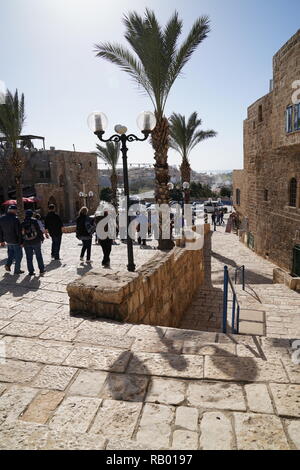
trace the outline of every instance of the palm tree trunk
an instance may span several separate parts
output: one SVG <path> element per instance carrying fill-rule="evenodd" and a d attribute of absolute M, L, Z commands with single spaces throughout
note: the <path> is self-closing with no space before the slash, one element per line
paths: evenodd
<path fill-rule="evenodd" d="M 186 182 L 190 183 L 191 175 L 191 169 L 190 164 L 187 157 L 183 157 L 182 162 L 180 167 L 182 183 Z M 190 190 L 186 190 L 185 193 L 185 204 L 188 204 L 190 200 Z"/>
<path fill-rule="evenodd" d="M 155 153 L 154 157 L 156 162 L 154 166 L 155 170 L 155 200 L 158 205 L 169 204 L 169 190 L 167 185 L 169 181 L 168 156 L 168 151 L 169 145 L 168 141 L 169 133 L 169 124 L 166 117 L 157 117 L 157 123 L 152 135 L 152 143 Z M 168 223 L 168 227 L 163 227 L 161 214 L 160 214 L 158 250 L 170 250 L 174 245 L 171 239 L 163 239 L 163 233 L 169 231 L 170 234 L 170 220 L 164 223 Z"/>
<path fill-rule="evenodd" d="M 18 150 L 19 149 L 15 149 L 13 153 L 13 158 L 12 160 L 15 176 L 16 198 L 18 211 L 18 216 L 21 221 L 23 220 L 25 215 L 24 212 L 23 196 L 22 179 L 23 161 L 23 157 Z"/>
<path fill-rule="evenodd" d="M 112 203 L 115 208 L 116 212 L 118 208 L 117 193 L 117 175 L 115 170 L 112 170 L 111 177 L 110 176 L 111 181 L 112 191 Z"/>

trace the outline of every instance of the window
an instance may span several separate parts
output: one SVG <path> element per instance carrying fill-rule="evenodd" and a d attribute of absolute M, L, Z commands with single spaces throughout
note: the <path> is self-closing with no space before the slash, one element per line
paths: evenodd
<path fill-rule="evenodd" d="M 300 130 L 300 103 L 296 105 L 294 107 L 294 130 Z"/>
<path fill-rule="evenodd" d="M 287 108 L 286 113 L 286 132 L 289 133 L 293 131 L 293 124 L 292 120 L 293 112 L 293 107 L 291 106 Z"/>
<path fill-rule="evenodd" d="M 289 188 L 289 206 L 292 207 L 296 207 L 297 203 L 297 182 L 296 178 L 292 178 L 290 181 Z"/>
<path fill-rule="evenodd" d="M 268 191 L 266 188 L 264 191 L 264 201 L 268 201 L 269 199 Z"/>
<path fill-rule="evenodd" d="M 300 103 L 293 106 L 289 106 L 286 111 L 286 132 L 289 133 L 300 130 Z"/>
<path fill-rule="evenodd" d="M 262 122 L 263 120 L 263 114 L 262 105 L 259 105 L 258 112 L 258 122 Z"/>
<path fill-rule="evenodd" d="M 240 205 L 240 198 L 241 192 L 240 194 L 240 189 L 236 189 L 236 204 L 239 205 Z"/>

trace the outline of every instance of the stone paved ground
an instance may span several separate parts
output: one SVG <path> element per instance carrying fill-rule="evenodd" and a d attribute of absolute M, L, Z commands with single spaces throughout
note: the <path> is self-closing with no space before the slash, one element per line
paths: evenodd
<path fill-rule="evenodd" d="M 66 284 L 87 269 L 85 265 L 78 265 L 78 247 L 73 235 L 65 235 L 62 266 L 51 263 L 45 277 L 30 279 L 23 275 L 17 279 L 7 274 L 1 274 L 0 339 L 0 427 L 0 449 L 188 449 L 300 449 L 300 367 L 292 364 L 289 338 L 225 335 L 221 333 L 125 324 L 69 316 Z M 219 290 L 224 258 L 236 259 L 239 255 L 253 271 L 253 276 L 262 276 L 269 280 L 260 294 L 265 296 L 265 287 L 271 287 L 269 265 L 236 243 L 235 237 L 218 233 L 213 236 L 212 289 Z M 295 294 L 275 285 L 278 295 L 274 300 L 278 307 L 273 316 L 294 320 L 295 305 L 284 315 L 290 298 L 296 299 Z M 116 247 L 112 265 L 117 267 L 126 260 L 125 247 Z M 137 265 L 156 252 L 146 250 L 136 250 Z M 204 310 L 198 301 L 197 321 Z M 5 251 L 0 249 L 0 259 L 3 266 Z M 283 294 L 285 301 L 280 303 Z"/>
<path fill-rule="evenodd" d="M 236 235 L 225 233 L 225 227 L 217 227 L 217 232 L 213 233 L 211 238 L 206 242 L 206 286 L 199 291 L 180 327 L 200 330 L 222 332 L 223 294 L 223 281 L 224 265 L 228 266 L 233 280 L 235 268 L 244 264 L 246 268 L 246 288 L 244 292 L 240 286 L 236 287 L 241 307 L 241 317 L 240 332 L 287 339 L 300 338 L 300 293 L 295 292 L 280 284 L 273 284 L 273 269 L 275 265 L 262 258 L 254 253 L 241 243 Z M 228 318 L 230 325 L 231 305 L 229 303 Z"/>

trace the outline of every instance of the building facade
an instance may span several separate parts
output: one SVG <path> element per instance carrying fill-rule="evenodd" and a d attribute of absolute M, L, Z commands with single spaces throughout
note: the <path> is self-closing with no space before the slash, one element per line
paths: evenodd
<path fill-rule="evenodd" d="M 50 203 L 55 204 L 57 210 L 65 222 L 71 222 L 76 218 L 79 210 L 83 205 L 87 205 L 91 213 L 95 212 L 99 204 L 99 197 L 100 191 L 98 173 L 97 157 L 96 153 L 68 151 L 51 149 L 49 150 L 38 150 L 34 149 L 26 153 L 23 175 L 23 191 L 25 197 L 34 196 L 38 198 L 37 206 L 41 211 L 42 215 L 46 214 Z M 15 191 L 12 171 L 8 171 L 8 188 L 5 196 L 2 188 L 2 201 L 7 197 L 11 199 L 15 199 Z M 87 196 L 80 195 L 81 192 Z"/>
<path fill-rule="evenodd" d="M 240 234 L 241 240 L 260 255 L 267 258 L 290 273 L 296 275 L 300 275 L 300 29 L 277 53 L 273 59 L 273 79 L 270 84 L 270 92 L 249 107 L 247 118 L 244 122 L 244 170 L 234 170 L 233 177 L 233 188 L 234 206 L 242 221 Z"/>

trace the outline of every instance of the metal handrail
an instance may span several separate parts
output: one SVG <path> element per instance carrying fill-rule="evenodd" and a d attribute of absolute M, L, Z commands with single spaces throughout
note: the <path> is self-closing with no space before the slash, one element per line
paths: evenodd
<path fill-rule="evenodd" d="M 227 333 L 227 328 L 228 306 L 228 286 L 230 286 L 232 291 L 233 296 L 232 309 L 232 334 L 239 334 L 239 327 L 240 307 L 235 288 L 233 283 L 229 275 L 228 266 L 224 266 L 224 288 L 223 293 L 224 291 L 223 300 L 223 333 Z M 237 325 L 235 330 L 235 320 Z"/>

